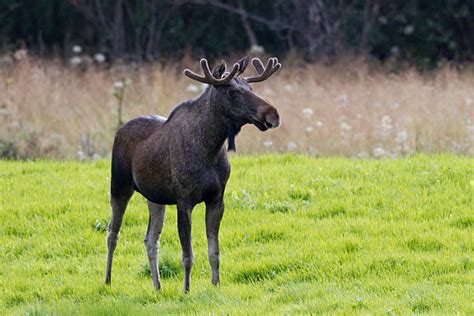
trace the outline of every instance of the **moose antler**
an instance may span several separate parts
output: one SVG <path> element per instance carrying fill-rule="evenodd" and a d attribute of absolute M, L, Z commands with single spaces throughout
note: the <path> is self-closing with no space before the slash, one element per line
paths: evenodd
<path fill-rule="evenodd" d="M 188 69 L 185 69 L 183 73 L 190 78 L 199 82 L 215 86 L 228 84 L 235 76 L 239 70 L 239 64 L 234 64 L 230 73 L 225 73 L 224 78 L 215 78 L 212 74 L 209 67 L 208 61 L 204 58 L 200 59 L 200 64 L 204 74 L 204 76 L 201 76 L 195 73 Z"/>
<path fill-rule="evenodd" d="M 271 57 L 273 58 L 269 58 L 266 66 L 263 65 L 262 61 L 258 58 L 253 58 L 252 60 L 252 64 L 255 69 L 257 73 L 257 76 L 245 78 L 248 83 L 259 82 L 263 81 L 267 79 L 281 68 L 281 65 L 276 57 Z"/>

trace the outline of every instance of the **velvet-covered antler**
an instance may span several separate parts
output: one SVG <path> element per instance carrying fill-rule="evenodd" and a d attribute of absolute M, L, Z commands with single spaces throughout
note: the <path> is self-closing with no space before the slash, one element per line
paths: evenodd
<path fill-rule="evenodd" d="M 244 78 L 246 79 L 248 83 L 260 82 L 265 80 L 267 79 L 281 68 L 281 65 L 276 57 L 271 57 L 273 58 L 269 58 L 266 66 L 263 65 L 262 61 L 258 58 L 253 58 L 252 60 L 252 64 L 255 69 L 257 73 L 257 76 L 250 77 Z"/>
<path fill-rule="evenodd" d="M 197 74 L 186 68 L 183 73 L 188 77 L 199 82 L 215 86 L 224 85 L 228 84 L 237 74 L 239 71 L 240 67 L 238 63 L 234 64 L 229 74 L 225 74 L 223 78 L 215 78 L 212 74 L 209 67 L 208 61 L 204 58 L 200 59 L 200 64 L 203 71 L 203 77 Z"/>

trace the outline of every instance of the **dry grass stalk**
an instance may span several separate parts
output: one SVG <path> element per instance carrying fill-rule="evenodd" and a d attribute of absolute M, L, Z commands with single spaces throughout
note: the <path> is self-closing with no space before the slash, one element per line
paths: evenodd
<path fill-rule="evenodd" d="M 445 152 L 474 156 L 474 73 L 446 67 L 426 77 L 410 69 L 400 74 L 390 74 L 383 70 L 369 71 L 366 64 L 328 66 L 319 64 L 285 68 L 265 85 L 255 84 L 255 90 L 278 106 L 282 119 L 282 128 L 262 134 L 253 127 L 245 127 L 237 140 L 237 147 L 240 153 L 296 151 L 317 155 L 395 157 L 420 152 L 430 153 Z M 43 61 L 26 58 L 18 62 L 0 66 L 0 154 L 8 148 L 22 158 L 41 157 L 66 158 L 108 157 L 117 122 L 116 81 L 129 78 L 123 100 L 123 117 L 125 121 L 138 115 L 153 114 L 167 116 L 175 105 L 187 99 L 196 97 L 203 88 L 181 75 L 182 65 L 117 65 L 111 68 L 95 65 L 79 68 L 52 61 Z"/>

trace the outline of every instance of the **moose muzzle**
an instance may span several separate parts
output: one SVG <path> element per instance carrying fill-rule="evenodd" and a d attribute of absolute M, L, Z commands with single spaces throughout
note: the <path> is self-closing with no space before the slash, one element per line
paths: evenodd
<path fill-rule="evenodd" d="M 269 129 L 276 128 L 280 126 L 280 117 L 278 112 L 275 107 L 272 106 L 269 101 L 263 98 L 257 96 L 259 103 L 257 110 L 256 121 L 252 122 L 261 130 L 264 131 Z"/>

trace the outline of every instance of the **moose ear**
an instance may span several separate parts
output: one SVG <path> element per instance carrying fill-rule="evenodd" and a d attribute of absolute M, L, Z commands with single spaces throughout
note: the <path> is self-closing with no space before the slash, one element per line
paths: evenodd
<path fill-rule="evenodd" d="M 226 68 L 226 65 L 225 61 L 221 61 L 218 65 L 215 66 L 212 72 L 213 77 L 217 78 L 215 79 L 220 79 L 225 72 Z"/>

